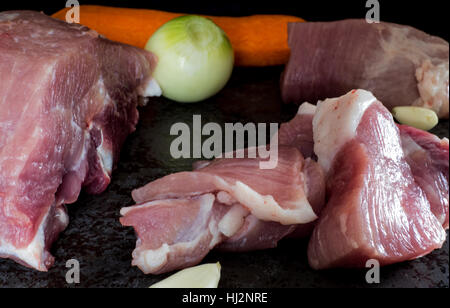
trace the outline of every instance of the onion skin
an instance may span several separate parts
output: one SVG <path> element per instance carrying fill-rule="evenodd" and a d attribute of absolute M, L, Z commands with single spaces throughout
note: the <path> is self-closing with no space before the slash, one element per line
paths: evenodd
<path fill-rule="evenodd" d="M 234 64 L 234 53 L 230 41 L 224 32 L 208 18 L 192 15 L 188 15 L 173 19 L 165 24 L 156 31 L 147 43 L 145 49 L 150 51 L 158 57 L 158 63 L 154 72 L 153 76 L 161 87 L 164 96 L 177 102 L 190 103 L 204 100 L 218 93 L 227 83 L 231 75 Z"/>

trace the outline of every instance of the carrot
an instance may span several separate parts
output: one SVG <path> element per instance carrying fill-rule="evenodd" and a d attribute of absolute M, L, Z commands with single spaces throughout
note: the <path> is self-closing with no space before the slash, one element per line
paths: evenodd
<path fill-rule="evenodd" d="M 297 17 L 282 15 L 254 15 L 245 17 L 223 17 L 207 16 L 226 32 L 233 46 L 235 53 L 235 65 L 240 66 L 265 66 L 285 64 L 288 60 L 290 51 L 287 42 L 287 22 L 301 22 L 305 20 Z M 148 40 L 157 29 L 168 21 L 183 14 L 144 9 L 114 8 L 114 7 L 82 5 L 80 9 L 80 23 L 96 31 L 109 39 L 138 47 L 144 48 Z M 52 16 L 64 21 L 66 17 L 66 12 L 71 8 L 65 8 Z"/>

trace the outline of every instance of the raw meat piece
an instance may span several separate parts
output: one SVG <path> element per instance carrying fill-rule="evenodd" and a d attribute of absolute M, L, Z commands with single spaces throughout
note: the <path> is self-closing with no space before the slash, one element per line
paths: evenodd
<path fill-rule="evenodd" d="M 137 266 L 146 273 L 161 273 L 198 264 L 211 249 L 223 239 L 223 235 L 220 231 L 218 225 L 226 210 L 222 204 L 215 204 L 215 197 L 212 193 L 183 199 L 171 199 L 159 200 L 132 207 L 122 209 L 121 214 L 125 216 L 121 218 L 121 223 L 125 226 L 133 226 L 138 236 L 137 246 L 132 255 L 133 259 L 132 265 Z"/>
<path fill-rule="evenodd" d="M 398 125 L 402 142 L 402 148 L 417 184 L 423 189 L 431 206 L 432 211 L 443 225 L 444 229 L 448 229 L 449 221 L 449 142 L 447 138 L 441 139 L 430 133 L 411 127 L 404 125 Z M 294 146 L 299 145 L 299 150 L 303 149 L 303 154 L 306 155 L 314 152 L 309 148 L 314 147 L 312 123 L 316 110 L 316 106 L 306 103 L 301 105 L 297 114 L 290 122 L 282 124 L 279 133 L 280 139 L 280 143 Z M 300 235 L 304 236 L 305 225 L 302 225 Z M 295 236 L 295 232 L 289 236 Z"/>
<path fill-rule="evenodd" d="M 431 210 L 446 230 L 449 226 L 449 141 L 447 138 L 441 139 L 434 135 L 424 131 L 403 125 L 399 125 L 401 139 L 407 162 L 410 166 L 415 180 L 424 191 L 431 206 Z"/>
<path fill-rule="evenodd" d="M 278 163 L 276 169 L 259 169 L 260 158 L 250 158 L 218 159 L 209 163 L 200 163 L 195 171 L 172 174 L 150 183 L 132 192 L 133 198 L 138 205 L 121 210 L 121 223 L 125 226 L 134 226 L 138 237 L 137 246 L 133 254 L 133 263 L 146 273 L 160 273 L 198 264 L 208 251 L 219 245 L 222 250 L 242 251 L 275 247 L 278 240 L 295 230 L 297 224 L 305 224 L 317 219 L 315 212 L 319 212 L 324 202 L 324 175 L 317 163 L 309 159 L 305 160 L 297 149 L 280 145 L 278 152 Z"/>
<path fill-rule="evenodd" d="M 316 111 L 316 106 L 305 102 L 300 106 L 296 115 L 291 121 L 281 124 L 280 128 L 278 132 L 279 144 L 296 147 L 301 152 L 305 158 L 310 158 L 315 161 L 318 159 L 314 153 L 314 145 L 312 121 Z M 294 238 L 306 238 L 310 236 L 318 220 L 314 221 L 306 224 L 297 225 L 294 231 L 287 235 L 287 237 Z M 323 169 L 318 165 L 314 165 L 317 167 L 315 171 L 310 172 L 310 176 L 314 176 L 315 173 L 323 178 Z M 311 193 L 310 195 L 321 198 L 320 204 L 325 204 L 324 195 Z M 325 187 L 315 187 L 320 191 L 325 191 Z M 316 210 L 316 214 L 320 215 L 321 208 Z"/>
<path fill-rule="evenodd" d="M 314 146 L 312 122 L 314 116 L 316 111 L 316 106 L 308 103 L 303 103 L 299 108 L 297 115 L 289 122 L 281 124 L 278 134 L 279 138 L 279 144 L 286 145 L 294 146 L 302 153 L 305 158 L 316 158 L 314 152 Z"/>
<path fill-rule="evenodd" d="M 427 34 L 414 28 L 390 23 L 369 24 L 364 20 L 344 20 L 333 22 L 289 23 L 289 45 L 291 49 L 291 55 L 282 78 L 282 91 L 283 101 L 291 103 L 315 102 L 326 98 L 339 96 L 355 88 L 366 89 L 373 92 L 375 96 L 389 108 L 401 105 L 417 105 L 433 109 L 442 118 L 449 118 L 449 45 L 445 40 Z"/>
<path fill-rule="evenodd" d="M 107 40 L 98 36 L 96 32 L 77 24 L 69 24 L 56 20 L 37 12 L 25 11 L 0 12 L 0 250 L 0 256 L 14 259 L 22 264 L 45 272 L 55 262 L 48 249 L 57 236 L 68 225 L 68 217 L 64 204 L 75 202 L 82 186 L 90 193 L 100 193 L 108 186 L 113 167 L 117 162 L 121 146 L 127 135 L 133 131 L 138 120 L 137 104 L 139 95 L 151 95 L 155 85 L 150 75 L 155 63 L 155 57 L 146 51 Z"/>
<path fill-rule="evenodd" d="M 311 266 L 316 269 L 335 267 L 364 267 L 368 259 L 376 259 L 383 265 L 417 258 L 441 247 L 446 237 L 442 224 L 432 212 L 426 194 L 416 182 L 403 150 L 399 130 L 395 124 L 389 111 L 369 92 L 362 90 L 354 90 L 344 96 L 319 103 L 313 122 L 315 150 L 319 163 L 327 173 L 327 189 L 328 201 L 319 219 L 309 243 L 308 258 Z"/>
<path fill-rule="evenodd" d="M 223 251 L 242 252 L 275 248 L 280 240 L 295 231 L 298 225 L 283 225 L 277 222 L 263 221 L 257 218 L 253 215 L 248 215 L 245 219 L 244 223 L 240 229 L 232 236 L 228 238 L 216 248 Z M 305 225 L 312 224 L 309 223 Z"/>
<path fill-rule="evenodd" d="M 274 221 L 287 225 L 305 223 L 315 220 L 317 217 L 308 201 L 305 193 L 317 183 L 311 183 L 301 175 L 305 165 L 316 163 L 310 160 L 305 161 L 300 153 L 293 148 L 280 146 L 278 150 L 278 163 L 276 168 L 266 170 L 258 168 L 260 161 L 267 159 L 254 158 L 217 159 L 205 167 L 193 172 L 181 172 L 164 177 L 132 192 L 133 199 L 138 203 L 146 202 L 160 199 L 175 198 L 198 195 L 215 191 L 225 191 L 238 201 L 246 206 L 254 215 L 263 220 Z M 306 188 L 306 184 L 311 185 Z"/>

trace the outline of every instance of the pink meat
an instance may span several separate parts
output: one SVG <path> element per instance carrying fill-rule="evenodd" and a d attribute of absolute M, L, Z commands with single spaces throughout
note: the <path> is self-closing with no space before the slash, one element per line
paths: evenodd
<path fill-rule="evenodd" d="M 242 252 L 275 248 L 280 240 L 295 231 L 298 225 L 283 225 L 277 222 L 263 221 L 257 218 L 253 215 L 248 215 L 245 219 L 244 223 L 237 233 L 220 244 L 217 249 L 224 251 L 238 252 Z"/>
<path fill-rule="evenodd" d="M 430 133 L 404 125 L 398 125 L 402 142 L 402 148 L 412 172 L 415 180 L 426 194 L 427 198 L 430 203 L 432 212 L 434 213 L 445 229 L 448 229 L 449 214 L 449 186 L 448 182 L 449 168 L 449 143 L 447 138 L 441 139 Z M 311 155 L 315 157 L 313 149 L 314 145 L 312 124 L 314 115 L 316 111 L 316 107 L 307 103 L 303 103 L 300 107 L 297 114 L 290 122 L 282 124 L 279 133 L 279 142 L 282 144 L 295 146 L 305 155 Z M 303 237 L 310 235 L 313 226 L 308 229 L 306 224 L 302 226 L 288 236 Z"/>
<path fill-rule="evenodd" d="M 208 251 L 219 245 L 222 250 L 243 251 L 275 247 L 279 240 L 294 230 L 298 224 L 306 224 L 316 219 L 324 201 L 324 175 L 317 163 L 309 159 L 304 160 L 298 150 L 292 147 L 280 146 L 278 153 L 278 163 L 275 169 L 259 169 L 260 158 L 248 158 L 218 159 L 209 163 L 200 163 L 195 171 L 172 174 L 150 183 L 139 189 L 133 191 L 133 198 L 139 205 L 122 209 L 121 224 L 135 227 L 138 238 L 136 249 L 133 253 L 133 263 L 146 273 L 161 273 L 196 264 L 205 256 Z M 174 225 L 173 230 L 165 225 Z"/>
<path fill-rule="evenodd" d="M 153 55 L 143 50 L 106 40 L 93 31 L 83 26 L 61 22 L 37 12 L 25 11 L 0 12 L 0 145 L 0 256 L 14 259 L 22 264 L 43 271 L 47 270 L 55 261 L 49 252 L 50 245 L 68 224 L 68 218 L 64 204 L 75 202 L 83 186 L 89 193 L 101 193 L 109 183 L 112 170 L 118 158 L 121 146 L 127 135 L 133 131 L 138 120 L 137 104 L 139 93 L 144 95 L 151 80 L 150 74 L 155 62 Z"/>
<path fill-rule="evenodd" d="M 290 121 L 286 123 L 281 124 L 280 129 L 278 133 L 279 139 L 279 144 L 286 145 L 294 146 L 302 153 L 304 157 L 308 157 L 315 158 L 314 151 L 313 129 L 312 125 L 312 121 L 316 110 L 314 105 L 307 103 L 303 103 L 300 107 L 296 116 Z"/>
<path fill-rule="evenodd" d="M 370 91 L 389 108 L 401 105 L 417 105 L 432 109 L 442 118 L 449 118 L 449 45 L 445 40 L 425 33 L 412 27 L 383 22 L 370 24 L 363 19 L 329 22 L 290 23 L 288 28 L 291 56 L 282 77 L 282 97 L 285 102 L 301 104 L 306 101 L 314 103 L 327 98 L 339 96 L 355 88 L 365 89 Z"/>
<path fill-rule="evenodd" d="M 446 230 L 449 226 L 449 143 L 448 138 L 440 139 L 434 135 L 424 131 L 403 125 L 399 125 L 401 139 L 407 162 L 410 166 L 415 180 L 424 191 L 431 206 L 431 210 Z"/>
<path fill-rule="evenodd" d="M 142 205 L 124 209 L 120 212 L 124 215 L 120 222 L 125 226 L 133 226 L 139 239 L 136 248 L 133 252 L 133 265 L 138 267 L 146 273 L 158 274 L 198 264 L 215 245 L 223 240 L 224 236 L 218 231 L 218 223 L 229 207 L 214 202 L 215 197 L 211 193 L 198 196 L 184 199 L 168 199 L 149 202 Z"/>
<path fill-rule="evenodd" d="M 416 180 L 402 148 L 402 142 L 399 131 L 387 109 L 368 92 L 359 89 L 337 99 L 330 99 L 319 104 L 313 123 L 315 150 L 319 162 L 327 173 L 327 187 L 328 201 L 313 232 L 308 249 L 308 258 L 311 266 L 316 269 L 335 267 L 363 267 L 368 259 L 376 259 L 383 265 L 417 258 L 441 247 L 446 237 L 442 224 L 432 212 L 426 194 Z"/>

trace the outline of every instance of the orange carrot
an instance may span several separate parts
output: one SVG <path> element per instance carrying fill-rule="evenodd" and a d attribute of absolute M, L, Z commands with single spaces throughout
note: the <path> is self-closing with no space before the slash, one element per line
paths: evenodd
<path fill-rule="evenodd" d="M 305 20 L 297 17 L 282 15 L 254 15 L 246 17 L 226 17 L 204 16 L 212 20 L 226 32 L 233 46 L 235 53 L 235 64 L 239 66 L 264 66 L 285 64 L 288 60 L 290 51 L 287 42 L 287 22 L 301 22 Z M 168 21 L 183 14 L 144 9 L 138 9 L 118 8 L 101 6 L 81 5 L 80 10 L 80 23 L 96 31 L 109 39 L 143 48 L 148 40 L 157 29 Z M 66 12 L 71 8 L 66 8 L 54 14 L 53 17 L 63 20 L 66 18 Z"/>

